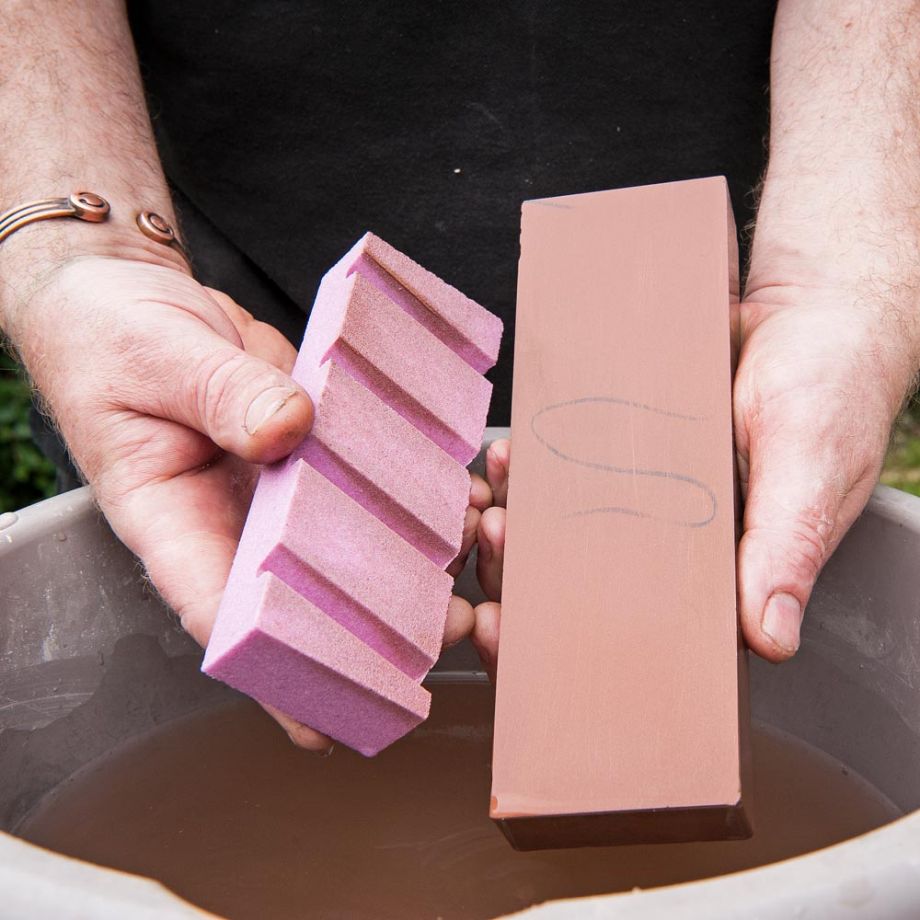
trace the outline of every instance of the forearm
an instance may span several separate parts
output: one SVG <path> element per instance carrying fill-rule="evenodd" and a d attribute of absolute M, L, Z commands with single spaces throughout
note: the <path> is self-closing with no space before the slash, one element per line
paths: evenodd
<path fill-rule="evenodd" d="M 53 220 L 27 226 L 0 244 L 0 271 L 5 282 L 0 288 L 0 324 L 14 340 L 20 335 L 21 306 L 27 298 L 26 288 L 40 282 L 42 272 L 80 254 L 117 255 L 182 266 L 180 256 L 143 236 L 133 223 L 138 209 L 151 208 L 173 222 L 172 206 L 153 138 L 123 0 L 43 0 L 0 0 L 0 137 L 0 210 L 31 200 L 65 195 L 77 190 L 96 191 L 113 205 L 110 220 L 102 227 L 71 220 Z"/>
<path fill-rule="evenodd" d="M 755 235 L 748 291 L 786 284 L 847 288 L 853 292 L 856 305 L 884 312 L 912 342 L 920 342 L 920 315 L 917 291 L 920 280 L 920 117 L 920 5 L 909 0 L 780 0 L 772 50 L 770 158 Z"/>

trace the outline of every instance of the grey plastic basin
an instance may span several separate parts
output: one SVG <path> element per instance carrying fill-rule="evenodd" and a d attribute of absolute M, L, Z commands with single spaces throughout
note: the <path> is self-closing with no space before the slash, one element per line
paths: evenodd
<path fill-rule="evenodd" d="M 650 891 L 551 903 L 525 913 L 538 918 L 832 918 L 920 918 L 920 628 L 920 499 L 881 486 L 822 576 L 806 618 L 802 648 L 794 661 L 779 668 L 752 662 L 753 715 L 802 738 L 853 767 L 904 811 L 907 816 L 878 830 L 827 849 L 770 866 L 715 879 Z M 94 507 L 88 490 L 81 489 L 0 518 L 0 831 L 9 831 L 47 791 L 127 738 L 226 698 L 233 692 L 198 674 L 199 651 L 144 582 L 137 563 L 116 540 Z M 101 869 L 30 846 L 0 832 L 0 917 L 174 917 L 202 915 L 154 882 Z M 462 647 L 438 664 L 443 671 L 476 670 L 475 659 Z M 475 595 L 468 573 L 460 590 Z M 487 442 L 504 431 L 487 431 Z"/>

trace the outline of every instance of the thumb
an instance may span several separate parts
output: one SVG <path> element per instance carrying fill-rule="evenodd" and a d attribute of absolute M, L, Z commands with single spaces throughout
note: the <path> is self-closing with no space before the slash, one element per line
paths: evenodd
<path fill-rule="evenodd" d="M 766 443 L 753 437 L 750 443 L 748 488 L 744 516 L 744 529 L 738 552 L 738 590 L 742 631 L 749 647 L 764 658 L 776 662 L 787 659 L 798 651 L 803 614 L 819 573 L 840 539 L 861 511 L 871 492 L 874 478 L 864 471 L 858 476 L 849 476 L 841 462 L 841 453 L 799 431 L 785 431 Z"/>
<path fill-rule="evenodd" d="M 172 340 L 155 373 L 156 380 L 145 388 L 147 405 L 138 408 L 190 427 L 206 435 L 221 448 L 249 462 L 268 463 L 286 456 L 299 444 L 309 431 L 313 421 L 313 405 L 307 393 L 289 376 L 267 361 L 248 353 L 202 324 Z"/>

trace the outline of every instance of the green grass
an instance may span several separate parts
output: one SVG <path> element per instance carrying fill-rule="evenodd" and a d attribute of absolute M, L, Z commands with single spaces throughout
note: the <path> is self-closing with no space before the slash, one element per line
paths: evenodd
<path fill-rule="evenodd" d="M 920 496 L 920 410 L 916 406 L 903 415 L 894 433 L 881 477 L 882 483 Z"/>
<path fill-rule="evenodd" d="M 30 397 L 29 387 L 15 363 L 4 350 L 0 342 L 0 513 L 19 508 L 54 494 L 55 486 L 55 471 L 53 466 L 40 452 L 31 439 L 28 420 Z"/>

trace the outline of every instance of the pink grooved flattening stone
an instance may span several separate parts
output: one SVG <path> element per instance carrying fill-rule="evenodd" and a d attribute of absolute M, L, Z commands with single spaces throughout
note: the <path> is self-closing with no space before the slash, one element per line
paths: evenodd
<path fill-rule="evenodd" d="M 319 367 L 298 364 L 293 376 L 309 393 L 315 407 L 315 422 L 310 434 L 291 457 L 304 460 L 437 565 L 446 566 L 460 551 L 465 513 L 469 498 L 470 480 L 467 470 L 332 360 Z"/>
<path fill-rule="evenodd" d="M 484 373 L 496 364 L 502 333 L 502 323 L 496 316 L 373 234 L 367 232 L 331 271 L 348 275 L 357 271 L 479 372 Z"/>
<path fill-rule="evenodd" d="M 369 233 L 323 278 L 293 375 L 314 400 L 316 419 L 310 435 L 287 459 L 262 470 L 203 664 L 203 671 L 370 757 L 426 719 L 431 698 L 419 683 L 439 655 L 453 580 L 442 569 L 459 551 L 470 485 L 465 465 L 479 452 L 492 386 L 481 375 L 497 358 L 503 324 L 486 310 Z"/>
<path fill-rule="evenodd" d="M 276 467 L 267 467 L 261 475 L 238 553 L 250 556 L 249 570 L 253 576 L 263 571 L 270 571 L 388 661 L 412 678 L 421 678 L 435 662 L 440 651 L 452 583 L 451 577 L 304 461 L 293 460 Z"/>
<path fill-rule="evenodd" d="M 370 757 L 407 733 L 428 716 L 431 695 L 415 681 L 376 655 L 372 649 L 269 572 L 255 579 L 249 569 L 234 565 L 203 667 L 207 673 Z"/>
<path fill-rule="evenodd" d="M 332 358 L 351 376 L 361 383 L 459 462 L 467 465 L 479 452 L 493 386 L 459 356 L 358 272 L 345 277 L 334 269 L 323 278 L 313 308 L 294 374 L 308 375 L 310 369 Z"/>

